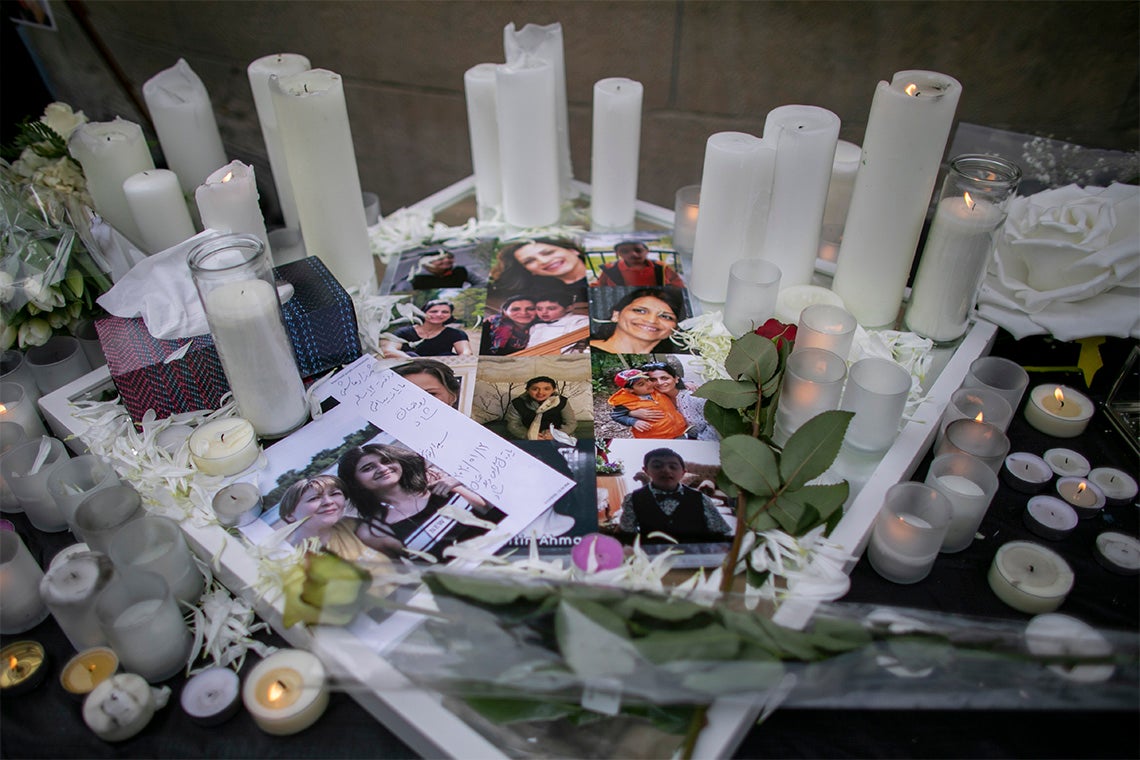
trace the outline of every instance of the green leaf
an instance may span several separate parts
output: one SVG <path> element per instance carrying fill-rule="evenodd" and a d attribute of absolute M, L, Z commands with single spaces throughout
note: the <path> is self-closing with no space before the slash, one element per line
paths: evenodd
<path fill-rule="evenodd" d="M 760 532 L 777 528 L 779 524 L 775 518 L 766 507 L 771 499 L 770 495 L 761 497 L 755 496 L 749 496 L 746 508 L 746 517 L 749 527 L 756 532 Z"/>
<path fill-rule="evenodd" d="M 683 734 L 687 731 L 693 719 L 694 708 L 687 706 L 664 706 L 648 704 L 646 705 L 630 705 L 623 707 L 622 713 L 644 718 L 650 721 L 654 728 L 663 732 L 676 735 Z"/>
<path fill-rule="evenodd" d="M 722 470 L 718 470 L 716 477 L 717 488 L 724 492 L 727 496 L 734 500 L 741 491 Z"/>
<path fill-rule="evenodd" d="M 728 409 L 743 409 L 758 403 L 759 395 L 756 383 L 745 381 L 738 381 L 722 379 L 709 380 L 694 391 L 694 395 L 704 398 Z"/>
<path fill-rule="evenodd" d="M 704 415 L 706 420 L 719 434 L 722 439 L 733 435 L 750 433 L 750 426 L 738 409 L 727 409 L 714 402 L 710 401 L 704 405 Z"/>
<path fill-rule="evenodd" d="M 790 438 L 783 448 L 779 466 L 780 474 L 789 488 L 798 488 L 825 472 L 838 455 L 846 429 L 854 413 L 849 411 L 831 410 L 817 415 L 802 425 Z"/>
<path fill-rule="evenodd" d="M 767 512 L 775 519 L 781 529 L 791 535 L 801 535 L 796 531 L 803 521 L 808 508 L 784 493 L 779 496 Z"/>
<path fill-rule="evenodd" d="M 741 642 L 738 636 L 719 625 L 711 624 L 703 627 L 690 630 L 670 631 L 659 631 L 634 640 L 634 644 L 640 653 L 649 661 L 655 663 L 670 663 L 682 660 L 727 660 L 734 659 Z"/>
<path fill-rule="evenodd" d="M 582 678 L 602 678 L 626 676 L 635 672 L 641 660 L 634 646 L 625 638 L 612 632 L 569 602 L 559 603 L 555 616 L 555 630 L 559 649 L 569 667 Z"/>
<path fill-rule="evenodd" d="M 818 617 L 814 622 L 809 636 L 813 644 L 818 648 L 827 652 L 840 653 L 858 649 L 870 643 L 872 639 L 870 632 L 857 622 L 843 619 Z"/>
<path fill-rule="evenodd" d="M 783 496 L 814 509 L 818 514 L 820 523 L 829 520 L 837 513 L 842 516 L 842 507 L 850 494 L 850 485 L 844 481 L 836 484 L 814 485 L 807 485 L 795 490 L 786 490 Z M 813 525 L 803 531 L 812 529 Z"/>
<path fill-rule="evenodd" d="M 730 479 L 740 487 L 758 496 L 767 496 L 776 492 L 780 487 L 778 467 L 775 455 L 769 446 L 754 438 L 744 435 L 735 435 L 721 441 L 721 461 L 722 469 Z"/>
<path fill-rule="evenodd" d="M 585 599 L 564 600 L 562 604 L 571 606 L 595 623 L 611 633 L 622 638 L 629 638 L 627 622 L 623 615 L 599 603 Z"/>
<path fill-rule="evenodd" d="M 669 623 L 673 623 L 690 619 L 707 612 L 707 608 L 680 598 L 658 597 L 638 593 L 630 594 L 618 605 L 619 612 L 631 617 L 635 614 Z"/>
<path fill-rule="evenodd" d="M 449 572 L 429 573 L 425 579 L 432 591 L 437 591 L 488 605 L 507 605 L 522 599 L 530 601 L 538 601 L 551 594 L 551 589 L 543 587 L 526 585 L 499 578 L 492 578 L 458 574 Z"/>
<path fill-rule="evenodd" d="M 556 720 L 569 716 L 581 709 L 567 703 L 542 701 L 530 698 L 522 699 L 499 697 L 468 697 L 466 702 L 483 716 L 498 724 L 507 724 L 521 722 Z"/>
<path fill-rule="evenodd" d="M 744 691 L 753 692 L 766 690 L 777 685 L 783 677 L 785 670 L 784 665 L 778 661 L 771 660 L 766 662 L 752 661 L 712 664 L 698 671 L 684 675 L 681 682 L 685 687 L 717 695 L 737 693 Z"/>
<path fill-rule="evenodd" d="M 779 353 L 772 341 L 752 333 L 747 333 L 740 338 L 734 341 L 725 361 L 725 369 L 731 377 L 752 380 L 754 386 L 764 383 L 776 373 L 779 367 Z"/>

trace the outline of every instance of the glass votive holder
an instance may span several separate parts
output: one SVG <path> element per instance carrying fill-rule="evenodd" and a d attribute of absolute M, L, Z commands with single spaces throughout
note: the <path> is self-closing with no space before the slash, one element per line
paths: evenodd
<path fill-rule="evenodd" d="M 68 530 L 68 524 L 47 488 L 47 481 L 52 472 L 68 461 L 68 453 L 65 445 L 57 439 L 46 436 L 40 436 L 27 441 L 0 457 L 0 474 L 34 527 L 44 532 L 53 533 Z"/>
<path fill-rule="evenodd" d="M 51 338 L 43 345 L 29 349 L 26 354 L 26 359 L 41 394 L 46 395 L 91 371 L 91 367 L 82 350 L 79 340 L 72 336 L 56 335 Z"/>
<path fill-rule="evenodd" d="M 192 643 L 192 637 L 176 601 L 163 577 L 150 571 L 118 572 L 114 579 L 98 596 L 96 602 L 96 616 L 111 647 L 117 656 L 124 671 L 138 674 L 151 683 L 158 683 L 173 676 L 186 666 Z"/>
<path fill-rule="evenodd" d="M 781 386 L 780 400 L 776 410 L 774 437 L 781 445 L 803 424 L 820 413 L 838 408 L 847 371 L 846 362 L 836 354 L 819 348 L 810 348 L 792 352 L 788 357 Z"/>
<path fill-rule="evenodd" d="M 846 360 L 853 342 L 857 322 L 854 316 L 844 308 L 830 304 L 813 304 L 803 309 L 800 315 L 793 352 L 811 348 L 818 348 L 830 351 Z"/>
<path fill-rule="evenodd" d="M 872 452 L 887 450 L 898 435 L 900 424 L 912 383 L 911 375 L 897 363 L 882 358 L 865 358 L 850 366 L 840 409 L 856 412 L 847 429 L 844 439 L 845 444 L 859 450 Z"/>
<path fill-rule="evenodd" d="M 963 387 L 954 391 L 942 415 L 937 440 L 940 441 L 945 432 L 945 428 L 952 422 L 958 419 L 972 419 L 993 424 L 1004 432 L 1008 429 L 1013 417 L 1013 411 L 1005 397 L 991 389 L 979 387 Z"/>
<path fill-rule="evenodd" d="M 736 260 L 730 267 L 724 315 L 724 325 L 736 337 L 755 330 L 774 314 L 781 277 L 781 269 L 775 264 L 759 257 Z"/>
<path fill-rule="evenodd" d="M 53 471 L 47 480 L 47 488 L 72 531 L 77 532 L 74 517 L 77 508 L 88 495 L 97 491 L 117 485 L 121 482 L 112 468 L 98 456 L 91 454 L 84 454 L 69 460 Z"/>
<path fill-rule="evenodd" d="M 887 492 L 884 504 L 874 526 L 867 551 L 868 561 L 879 575 L 892 582 L 902 584 L 918 583 L 928 575 L 938 555 L 952 515 L 952 507 L 946 496 L 926 484 L 911 481 L 895 484 Z"/>
<path fill-rule="evenodd" d="M 95 325 L 95 320 L 85 319 L 78 323 L 73 332 L 74 336 L 79 342 L 82 350 L 92 369 L 100 367 L 107 363 Z"/>
<path fill-rule="evenodd" d="M 22 633 L 36 626 L 48 616 L 49 612 L 40 597 L 39 586 L 43 572 L 17 533 L 11 530 L 0 530 L 0 634 Z"/>
<path fill-rule="evenodd" d="M 25 388 L 18 383 L 0 382 L 0 421 L 13 422 L 23 428 L 28 438 L 46 435 L 47 431 L 40 417 L 37 409 L 36 398 L 28 395 Z"/>
<path fill-rule="evenodd" d="M 986 356 L 973 361 L 961 387 L 976 387 L 987 388 L 1001 395 L 1008 402 L 1012 413 L 1016 414 L 1029 382 L 1028 373 L 1019 365 L 1011 360 L 1000 357 Z"/>
<path fill-rule="evenodd" d="M 60 562 L 52 562 L 40 583 L 40 595 L 67 638 L 77 651 L 106 644 L 107 640 L 95 614 L 95 603 L 99 594 L 111 581 L 114 575 L 114 567 L 110 558 L 102 553 L 85 551 L 73 554 Z"/>
<path fill-rule="evenodd" d="M 74 514 L 76 529 L 80 538 L 94 551 L 98 551 L 110 556 L 110 546 L 112 538 L 120 527 L 145 515 L 140 496 L 136 489 L 126 483 L 103 489 L 90 494 L 80 503 Z"/>
<path fill-rule="evenodd" d="M 997 475 L 1010 448 L 1009 440 L 1001 429 L 992 424 L 971 419 L 960 419 L 952 422 L 946 427 L 942 441 L 935 448 L 935 456 L 956 452 L 968 454 L 980 460 Z"/>
<path fill-rule="evenodd" d="M 110 556 L 116 566 L 124 571 L 137 570 L 153 572 L 164 577 L 176 599 L 187 602 L 197 602 L 204 587 L 204 578 L 196 563 L 177 522 L 167 517 L 148 515 L 124 524 L 111 539 Z"/>
<path fill-rule="evenodd" d="M 0 459 L 10 450 L 27 441 L 28 437 L 23 428 L 16 422 L 5 420 L 0 420 Z M 4 481 L 2 474 L 0 474 L 0 511 L 15 513 L 23 512 L 23 508 L 19 504 Z"/>
<path fill-rule="evenodd" d="M 968 454 L 948 453 L 935 458 L 931 464 L 924 483 L 944 494 L 952 506 L 951 520 L 941 547 L 942 553 L 952 553 L 964 550 L 971 544 L 998 488 L 998 477 L 986 464 Z"/>
<path fill-rule="evenodd" d="M 14 349 L 9 349 L 0 353 L 0 383 L 15 383 L 24 388 L 26 396 L 34 403 L 41 396 L 25 356 L 21 351 Z"/>
<path fill-rule="evenodd" d="M 700 184 L 682 187 L 676 192 L 675 201 L 675 211 L 673 235 L 673 244 L 676 251 L 683 254 L 692 254 L 694 249 L 697 220 L 699 214 Z"/>

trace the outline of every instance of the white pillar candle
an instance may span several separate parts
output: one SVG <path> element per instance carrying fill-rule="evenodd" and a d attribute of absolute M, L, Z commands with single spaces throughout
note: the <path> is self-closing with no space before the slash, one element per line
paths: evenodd
<path fill-rule="evenodd" d="M 286 649 L 271 655 L 254 667 L 245 680 L 242 691 L 243 702 L 261 730 L 274 735 L 291 735 L 308 728 L 322 715 L 328 704 L 329 694 L 325 668 L 316 656 L 302 650 Z"/>
<path fill-rule="evenodd" d="M 124 181 L 138 172 L 155 169 L 154 163 L 140 125 L 119 118 L 109 122 L 91 122 L 78 126 L 68 141 L 68 152 L 82 165 L 88 189 L 97 212 L 109 224 L 137 245 L 142 245 L 142 238 L 128 204 L 123 188 Z"/>
<path fill-rule="evenodd" d="M 1095 410 L 1095 405 L 1088 397 L 1067 386 L 1053 385 L 1038 385 L 1031 390 L 1029 401 L 1025 407 L 1024 416 L 1031 426 L 1045 434 L 1060 438 L 1069 438 L 1077 436 L 1084 432 Z"/>
<path fill-rule="evenodd" d="M 342 77 L 321 68 L 270 79 L 270 86 L 297 206 L 301 229 L 308 255 L 317 255 L 344 287 L 369 286 L 375 282 L 375 269 L 362 201 L 362 194 L 345 100 Z"/>
<path fill-rule="evenodd" d="M 1121 470 L 1109 467 L 1098 467 L 1087 473 L 1089 480 L 1099 487 L 1106 497 L 1108 503 L 1115 505 L 1127 504 L 1135 498 L 1138 492 L 1137 481 L 1131 476 Z"/>
<path fill-rule="evenodd" d="M 1140 542 L 1134 537 L 1118 532 L 1106 532 L 1098 535 L 1095 542 L 1096 551 L 1095 556 L 1098 562 L 1107 569 L 1113 572 L 1124 575 L 1135 575 L 1140 574 Z"/>
<path fill-rule="evenodd" d="M 556 149 L 556 162 L 560 198 L 571 198 L 574 194 L 572 186 L 573 172 L 570 147 L 563 35 L 561 24 L 557 22 L 543 26 L 528 24 L 516 32 L 513 22 L 504 27 L 504 51 L 506 64 L 513 65 L 522 59 L 531 58 L 549 63 L 551 69 L 552 79 L 550 89 L 553 100 Z"/>
<path fill-rule="evenodd" d="M 236 160 L 212 172 L 195 191 L 195 198 L 204 227 L 226 232 L 251 234 L 261 239 L 267 250 L 272 254 L 264 219 L 258 203 L 259 199 L 253 167 Z"/>
<path fill-rule="evenodd" d="M 641 83 L 627 78 L 614 77 L 600 80 L 594 84 L 591 177 L 591 220 L 595 229 L 628 230 L 633 228 L 637 196 L 643 87 Z"/>
<path fill-rule="evenodd" d="M 722 132 L 711 135 L 707 141 L 701 182 L 700 209 L 695 234 L 692 272 L 688 280 L 692 293 L 704 302 L 723 303 L 726 297 L 730 266 L 735 260 L 758 254 L 760 242 L 758 236 L 767 217 L 776 153 L 772 145 L 755 136 L 738 132 Z"/>
<path fill-rule="evenodd" d="M 143 94 L 168 166 L 178 176 L 183 193 L 188 195 L 205 180 L 210 173 L 227 162 L 226 156 L 208 93 L 202 81 L 185 60 L 180 58 L 175 65 L 151 77 L 143 86 Z"/>
<path fill-rule="evenodd" d="M 43 576 L 43 572 L 17 533 L 11 530 L 0 530 L 0 633 L 5 634 L 21 633 L 35 627 L 50 614 L 40 597 L 39 586 Z"/>
<path fill-rule="evenodd" d="M 961 92 L 961 84 L 950 76 L 928 71 L 898 71 L 890 83 L 879 82 L 873 99 L 858 173 L 842 241 L 833 287 L 862 325 L 869 327 L 890 325 L 895 322 Z"/>
<path fill-rule="evenodd" d="M 7 421 L 18 425 L 24 431 L 25 437 L 30 438 L 47 435 L 47 431 L 36 410 L 35 399 L 29 399 L 21 385 L 14 383 L 2 382 L 0 386 L 0 421 Z"/>
<path fill-rule="evenodd" d="M 810 284 L 819 249 L 821 227 L 830 183 L 840 125 L 839 117 L 827 109 L 804 105 L 786 105 L 768 112 L 762 139 L 773 144 L 776 152 L 771 198 L 761 255 L 781 268 L 783 287 Z"/>
<path fill-rule="evenodd" d="M 172 171 L 164 169 L 151 169 L 131 175 L 123 182 L 123 191 L 133 218 L 139 230 L 143 247 L 149 255 L 165 250 L 194 236 L 195 230 L 177 175 Z"/>
<path fill-rule="evenodd" d="M 1015 490 L 1022 493 L 1035 494 L 1043 490 L 1052 480 L 1053 472 L 1048 464 L 1043 458 L 1028 452 L 1013 452 L 1005 458 L 1001 474 L 1002 481 Z"/>
<path fill-rule="evenodd" d="M 1044 452 L 1043 457 L 1053 473 L 1060 477 L 1084 477 L 1089 476 L 1091 467 L 1088 459 L 1076 451 L 1065 448 L 1051 448 Z"/>
<path fill-rule="evenodd" d="M 469 68 L 464 75 L 465 95 L 477 205 L 480 219 L 491 219 L 502 204 L 502 178 L 500 164 L 499 132 L 496 99 L 496 71 L 499 65 L 491 63 L 482 63 Z"/>
<path fill-rule="evenodd" d="M 73 555 L 61 563 L 53 562 L 40 583 L 40 595 L 72 645 L 78 651 L 107 644 L 107 639 L 95 614 L 95 604 L 97 596 L 111 581 L 115 569 L 110 557 L 98 552 L 84 552 Z"/>
<path fill-rule="evenodd" d="M 837 244 L 841 239 L 861 158 L 861 146 L 844 140 L 838 140 L 833 161 L 832 172 L 825 207 L 822 230 L 823 239 Z"/>
<path fill-rule="evenodd" d="M 225 476 L 237 474 L 250 467 L 258 458 L 260 451 L 253 425 L 247 420 L 235 416 L 211 421 L 201 425 L 192 432 L 188 440 L 190 456 L 197 469 L 205 474 Z"/>
<path fill-rule="evenodd" d="M 282 142 L 269 83 L 270 77 L 294 74 L 311 69 L 310 60 L 303 55 L 284 53 L 265 56 L 252 61 L 246 69 L 267 153 L 280 207 L 286 227 L 299 230 L 300 224 L 295 197 L 288 169 L 288 162 Z"/>
<path fill-rule="evenodd" d="M 1061 540 L 1074 531 L 1079 523 L 1079 517 L 1073 508 L 1063 501 L 1053 496 L 1041 495 L 1029 499 L 1023 517 L 1023 521 L 1027 529 L 1035 535 L 1048 540 Z"/>
<path fill-rule="evenodd" d="M 143 730 L 151 720 L 155 712 L 166 704 L 170 693 L 170 688 L 152 689 L 142 676 L 132 673 L 121 673 L 104 680 L 93 689 L 84 701 L 82 714 L 85 723 L 99 738 L 109 742 L 123 741 L 134 736 Z"/>
<path fill-rule="evenodd" d="M 1079 517 L 1086 519 L 1097 516 L 1106 504 L 1106 499 L 1102 491 L 1094 484 L 1085 478 L 1071 477 L 1062 477 L 1056 483 L 1055 488 L 1058 496 L 1075 509 Z"/>
<path fill-rule="evenodd" d="M 981 461 L 967 455 L 954 453 L 936 457 L 930 467 L 924 482 L 947 497 L 952 507 L 951 521 L 939 550 L 944 553 L 954 553 L 966 549 L 972 542 L 998 488 L 998 479 L 995 473 Z"/>
<path fill-rule="evenodd" d="M 553 225 L 559 220 L 561 197 L 559 182 L 557 139 L 553 83 L 554 73 L 550 65 L 541 61 L 525 59 L 518 64 L 499 66 L 496 70 L 496 102 L 499 137 L 503 211 L 507 223 L 517 227 L 537 227 Z"/>
<path fill-rule="evenodd" d="M 987 578 L 990 586 L 999 599 L 1015 609 L 1030 614 L 1050 613 L 1062 605 L 1074 582 L 1074 576 L 1070 567 L 1060 555 L 1038 544 L 1024 541 L 1013 541 L 1005 544 L 999 548 L 988 572 Z"/>
<path fill-rule="evenodd" d="M 1036 616 L 1027 624 L 1025 631 L 1026 647 L 1030 654 L 1044 658 L 1110 658 L 1113 652 L 1112 646 L 1106 638 L 1089 625 L 1071 616 L 1055 613 L 1048 613 Z M 1111 663 L 1093 664 L 1069 664 L 1059 662 L 1047 665 L 1049 670 L 1067 680 L 1079 683 L 1096 683 L 1108 680 L 1116 669 Z"/>
<path fill-rule="evenodd" d="M 213 667 L 199 672 L 187 681 L 182 690 L 180 697 L 180 705 L 196 724 L 206 726 L 220 725 L 234 715 L 240 706 L 240 679 L 234 671 L 225 667 Z"/>

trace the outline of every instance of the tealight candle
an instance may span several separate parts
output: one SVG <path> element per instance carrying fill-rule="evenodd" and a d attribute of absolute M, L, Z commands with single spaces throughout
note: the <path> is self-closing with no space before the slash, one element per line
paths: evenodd
<path fill-rule="evenodd" d="M 211 726 L 221 724 L 236 714 L 240 703 L 240 679 L 234 671 L 224 667 L 213 667 L 200 672 L 188 680 L 184 686 L 180 698 L 180 705 L 196 724 Z"/>
<path fill-rule="evenodd" d="M 258 458 L 260 451 L 252 423 L 238 417 L 229 417 L 210 421 L 196 428 L 189 438 L 189 447 L 191 458 L 199 471 L 205 474 L 227 476 L 239 473 L 250 467 Z"/>
<path fill-rule="evenodd" d="M 1029 452 L 1013 452 L 1007 456 L 1004 462 L 1001 475 L 1003 482 L 1018 492 L 1030 494 L 1035 494 L 1041 492 L 1053 478 L 1053 471 L 1045 459 Z"/>
<path fill-rule="evenodd" d="M 1076 510 L 1081 520 L 1096 516 L 1104 507 L 1106 502 L 1103 492 L 1096 486 L 1084 478 L 1062 478 L 1057 481 L 1056 490 L 1059 496 Z"/>
<path fill-rule="evenodd" d="M 88 552 L 74 555 L 61 562 L 52 562 L 40 583 L 40 595 L 73 647 L 79 651 L 108 643 L 95 613 L 95 601 L 98 595 L 110 582 L 114 573 L 114 567 L 110 557 L 98 552 Z"/>
<path fill-rule="evenodd" d="M 1043 495 L 1030 498 L 1023 514 L 1023 522 L 1028 529 L 1037 536 L 1050 540 L 1061 540 L 1074 531 L 1079 521 L 1076 511 L 1065 502 L 1052 496 Z"/>
<path fill-rule="evenodd" d="M 109 647 L 100 646 L 83 650 L 69 660 L 61 672 L 60 683 L 64 690 L 75 697 L 85 697 L 101 683 L 117 673 L 119 665 L 119 659 Z"/>
<path fill-rule="evenodd" d="M 610 569 L 620 566 L 624 559 L 622 544 L 615 538 L 601 534 L 594 533 L 583 537 L 579 543 L 574 546 L 571 553 L 572 560 L 578 568 L 589 573 Z"/>
<path fill-rule="evenodd" d="M 1118 469 L 1107 467 L 1098 467 L 1087 473 L 1089 480 L 1100 488 L 1105 495 L 1108 504 L 1121 505 L 1131 502 L 1136 496 L 1138 492 L 1137 481 L 1126 473 Z"/>
<path fill-rule="evenodd" d="M 1051 612 L 1061 606 L 1074 583 L 1074 572 L 1060 555 L 1038 544 L 1024 541 L 1014 541 L 1005 544 L 999 548 L 988 572 L 988 583 L 996 595 L 1004 602 L 1015 609 L 1030 614 Z"/>
<path fill-rule="evenodd" d="M 1088 397 L 1069 387 L 1057 385 L 1041 385 L 1031 389 L 1029 401 L 1026 405 L 1024 415 L 1029 424 L 1041 432 L 1059 438 L 1069 438 L 1078 436 L 1085 430 L 1095 410 L 1095 405 Z"/>
<path fill-rule="evenodd" d="M 1112 647 L 1105 637 L 1084 622 L 1070 616 L 1056 613 L 1034 616 L 1025 629 L 1026 647 L 1031 654 L 1044 658 L 1106 658 L 1112 655 Z M 1048 665 L 1048 669 L 1067 680 L 1083 683 L 1093 683 L 1107 681 L 1115 671 L 1113 664 L 1075 664 L 1055 663 Z"/>
<path fill-rule="evenodd" d="M 126 740 L 142 731 L 150 721 L 156 710 L 165 706 L 170 694 L 170 688 L 152 689 L 144 678 L 132 673 L 123 673 L 112 676 L 98 684 L 85 699 L 82 712 L 84 721 L 99 738 L 111 742 Z"/>
<path fill-rule="evenodd" d="M 47 672 L 47 661 L 44 647 L 37 642 L 26 640 L 14 642 L 0 649 L 0 692 L 6 697 L 25 693 L 32 690 L 42 682 Z"/>
<path fill-rule="evenodd" d="M 1102 566 L 1113 572 L 1124 575 L 1135 575 L 1140 574 L 1140 541 L 1133 537 L 1119 532 L 1105 532 L 1097 536 L 1095 544 L 1096 548 L 1095 557 Z"/>
<path fill-rule="evenodd" d="M 325 668 L 316 656 L 301 650 L 291 649 L 279 651 L 259 663 L 246 678 L 242 692 L 243 703 L 261 730 L 274 735 L 291 735 L 310 727 L 323 713 L 327 706 L 329 698 Z"/>
<path fill-rule="evenodd" d="M 261 493 L 254 484 L 246 482 L 238 482 L 225 487 L 218 491 L 212 501 L 212 506 L 220 524 L 226 527 L 240 527 L 249 524 L 258 518 L 262 512 L 263 504 Z"/>
<path fill-rule="evenodd" d="M 1043 458 L 1055 474 L 1060 477 L 1084 477 L 1090 474 L 1090 465 L 1087 459 L 1077 452 L 1066 448 L 1053 448 L 1045 451 Z"/>

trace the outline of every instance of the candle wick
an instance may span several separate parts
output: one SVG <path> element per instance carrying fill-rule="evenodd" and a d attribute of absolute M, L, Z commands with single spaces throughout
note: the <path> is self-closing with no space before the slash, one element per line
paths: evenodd
<path fill-rule="evenodd" d="M 1034 565 L 1030 564 L 1028 567 L 1028 571 L 1032 574 L 1035 570 Z"/>

